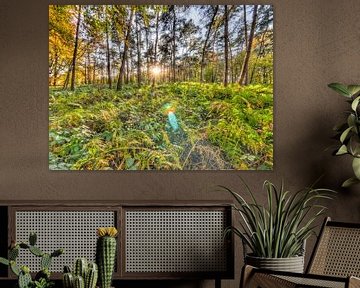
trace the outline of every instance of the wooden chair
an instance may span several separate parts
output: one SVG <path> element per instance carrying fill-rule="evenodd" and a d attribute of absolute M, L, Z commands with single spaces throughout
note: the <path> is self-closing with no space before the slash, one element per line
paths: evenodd
<path fill-rule="evenodd" d="M 294 287 L 318 287 L 341 288 L 353 288 L 360 287 L 360 224 L 351 223 L 333 222 L 330 218 L 326 218 L 323 225 L 305 274 L 286 272 L 282 272 L 260 269 L 247 265 L 243 268 L 240 287 L 245 288 L 269 288 L 282 287 L 287 288 Z"/>

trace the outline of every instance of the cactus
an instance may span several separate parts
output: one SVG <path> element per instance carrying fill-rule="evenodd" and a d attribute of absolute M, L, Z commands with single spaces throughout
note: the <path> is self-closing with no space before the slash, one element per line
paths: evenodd
<path fill-rule="evenodd" d="M 17 276 L 19 276 L 20 272 L 21 272 L 19 267 L 17 266 L 15 261 L 13 260 L 12 259 L 9 263 L 11 269 L 13 273 Z"/>
<path fill-rule="evenodd" d="M 97 281 L 98 277 L 98 267 L 96 263 L 89 263 L 87 273 L 86 271 L 85 284 L 85 288 L 95 288 L 96 286 Z"/>
<path fill-rule="evenodd" d="M 75 261 L 74 274 L 77 276 L 81 276 L 84 280 L 86 274 L 88 263 L 87 264 L 87 259 L 83 258 L 79 258 Z"/>
<path fill-rule="evenodd" d="M 36 256 L 39 257 L 43 256 L 44 253 L 40 250 L 41 249 L 35 246 L 29 246 L 29 248 L 28 248 L 31 253 Z"/>
<path fill-rule="evenodd" d="M 32 232 L 31 232 L 29 236 L 29 243 L 31 246 L 35 246 L 37 241 L 37 237 L 36 233 Z"/>
<path fill-rule="evenodd" d="M 19 275 L 18 282 L 18 284 L 19 288 L 28 288 L 32 282 L 32 280 L 31 276 L 29 272 L 29 269 L 26 269 L 27 271 L 28 272 L 23 271 L 26 270 L 24 269 L 23 268 Z M 29 267 L 25 267 L 27 268 Z"/>
<path fill-rule="evenodd" d="M 35 233 L 30 233 L 29 240 L 29 244 L 23 242 L 17 243 L 15 241 L 11 241 L 11 244 L 8 251 L 8 259 L 0 257 L 0 263 L 10 266 L 11 271 L 18 277 L 18 284 L 19 288 L 38 287 L 38 283 L 51 284 L 50 280 L 50 273 L 49 269 L 51 264 L 52 258 L 59 256 L 63 253 L 62 249 L 55 250 L 53 253 L 49 254 L 42 251 L 36 246 L 35 247 L 37 237 Z M 16 262 L 20 249 L 28 250 L 29 252 L 38 257 L 41 257 L 41 264 L 40 262 L 41 270 L 35 275 L 35 281 L 32 280 L 29 267 L 25 266 L 19 267 Z"/>
<path fill-rule="evenodd" d="M 59 249 L 55 250 L 55 251 L 51 253 L 51 257 L 57 257 L 64 253 L 64 250 L 62 249 Z"/>
<path fill-rule="evenodd" d="M 0 263 L 6 265 L 7 267 L 10 263 L 8 259 L 1 257 L 0 258 Z"/>
<path fill-rule="evenodd" d="M 8 251 L 8 254 L 9 260 L 16 260 L 17 256 L 18 258 L 19 252 L 19 247 L 17 244 L 16 246 Z"/>
<path fill-rule="evenodd" d="M 74 286 L 74 277 L 72 273 L 66 272 L 68 273 L 64 273 L 62 278 L 63 282 L 63 287 L 66 288 L 73 288 Z"/>
<path fill-rule="evenodd" d="M 112 227 L 108 227 L 106 228 L 98 228 L 97 233 L 99 237 L 97 240 L 96 255 L 96 259 L 99 270 L 99 282 L 101 288 L 110 288 L 111 286 L 112 276 L 114 269 L 116 254 L 116 238 L 117 232 L 116 228 Z"/>
<path fill-rule="evenodd" d="M 84 288 L 95 288 L 97 283 L 98 273 L 97 265 L 95 263 L 91 263 L 87 264 L 88 263 L 87 259 L 83 258 L 77 258 L 74 264 L 74 271 L 72 274 L 69 266 L 64 266 L 63 280 L 63 284 L 64 288 L 77 288 L 74 283 L 77 282 L 76 286 L 77 285 Z"/>
<path fill-rule="evenodd" d="M 25 243 L 20 243 L 19 246 L 20 248 L 25 249 L 29 249 L 30 245 L 29 245 Z"/>
<path fill-rule="evenodd" d="M 74 277 L 73 286 L 75 288 L 85 288 L 85 285 L 84 280 L 82 276 L 77 275 Z"/>
<path fill-rule="evenodd" d="M 65 265 L 63 269 L 63 273 L 71 273 L 71 268 L 69 266 Z"/>
<path fill-rule="evenodd" d="M 49 269 L 52 261 L 52 258 L 50 254 L 46 253 L 45 252 L 41 258 L 41 264 L 40 262 L 41 269 L 45 269 L 45 268 Z"/>

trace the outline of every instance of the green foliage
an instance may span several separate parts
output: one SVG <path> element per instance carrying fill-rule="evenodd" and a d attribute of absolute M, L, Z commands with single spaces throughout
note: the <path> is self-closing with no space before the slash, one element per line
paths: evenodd
<path fill-rule="evenodd" d="M 326 189 L 305 188 L 295 193 L 290 193 L 290 191 L 284 191 L 283 183 L 279 189 L 269 181 L 265 181 L 264 185 L 267 195 L 267 205 L 264 206 L 258 203 L 249 187 L 244 183 L 246 191 L 251 198 L 251 202 L 247 201 L 239 194 L 226 187 L 220 186 L 230 193 L 236 201 L 233 209 L 240 214 L 240 228 L 234 227 L 228 228 L 226 232 L 231 232 L 240 237 L 247 246 L 251 249 L 253 256 L 271 258 L 286 258 L 301 255 L 302 249 L 304 242 L 314 231 L 315 226 L 314 223 L 323 213 L 326 208 L 318 204 L 318 200 L 325 199 L 331 199 L 331 195 L 334 191 Z"/>
<path fill-rule="evenodd" d="M 334 128 L 334 129 L 338 135 L 340 142 L 340 146 L 334 151 L 334 155 L 343 155 L 348 154 L 353 157 L 352 166 L 355 177 L 352 177 L 343 182 L 342 187 L 348 187 L 354 184 L 360 183 L 360 113 L 360 103 L 359 105 L 360 97 L 360 85 L 345 85 L 338 83 L 332 83 L 327 86 L 332 89 L 341 95 L 347 98 L 347 102 L 350 104 L 350 108 L 346 122 L 341 124 Z"/>
<path fill-rule="evenodd" d="M 272 168 L 273 158 L 273 111 L 271 87 L 265 87 L 258 85 L 253 86 L 239 87 L 234 96 L 228 100 L 214 101 L 211 106 L 212 112 L 219 120 L 212 125 L 209 125 L 207 131 L 210 140 L 215 144 L 221 147 L 233 164 L 234 169 L 244 170 L 249 169 L 259 169 L 264 170 Z"/>
<path fill-rule="evenodd" d="M 38 281 L 34 281 L 33 283 L 33 287 L 36 288 L 50 288 L 54 286 L 54 282 L 50 282 L 43 278 L 42 278 Z"/>
<path fill-rule="evenodd" d="M 29 238 L 29 243 L 20 242 L 18 243 L 13 243 L 9 249 L 8 254 L 8 260 L 0 256 L 0 263 L 5 265 L 10 266 L 11 271 L 18 277 L 18 284 L 19 288 L 48 288 L 53 286 L 53 282 L 50 281 L 50 273 L 49 269 L 51 264 L 52 258 L 60 256 L 64 252 L 63 249 L 58 249 L 51 253 L 52 254 L 45 253 L 39 248 L 35 246 L 37 241 L 37 235 L 34 233 L 30 233 Z M 30 274 L 30 270 L 28 266 L 19 266 L 16 262 L 16 260 L 19 255 L 19 250 L 22 249 L 27 250 L 35 256 L 42 258 L 40 262 L 41 269 L 35 276 L 33 281 Z"/>
<path fill-rule="evenodd" d="M 49 164 L 51 170 L 130 170 L 229 169 L 272 169 L 273 155 L 273 101 L 272 86 L 252 85 L 242 87 L 236 84 L 225 87 L 219 84 L 204 84 L 189 82 L 137 87 L 128 84 L 120 91 L 88 86 L 80 87 L 73 92 L 50 89 Z M 171 131 L 164 108 L 169 106 L 174 110 L 181 129 L 176 133 Z"/>

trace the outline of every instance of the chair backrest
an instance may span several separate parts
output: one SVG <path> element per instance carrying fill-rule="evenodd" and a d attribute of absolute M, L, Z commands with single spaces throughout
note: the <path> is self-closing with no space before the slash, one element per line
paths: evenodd
<path fill-rule="evenodd" d="M 307 269 L 307 273 L 322 275 L 337 276 L 353 276 L 360 277 L 360 223 L 353 223 L 333 222 L 330 218 L 326 218 L 322 228 L 312 256 Z"/>

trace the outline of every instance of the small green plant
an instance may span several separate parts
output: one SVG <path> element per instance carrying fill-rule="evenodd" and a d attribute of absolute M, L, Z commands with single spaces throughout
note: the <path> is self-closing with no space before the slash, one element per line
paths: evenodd
<path fill-rule="evenodd" d="M 8 259 L 0 257 L 0 263 L 9 266 L 14 274 L 18 277 L 18 288 L 47 288 L 52 287 L 54 283 L 50 279 L 51 274 L 49 269 L 53 258 L 59 256 L 63 254 L 63 249 L 58 249 L 51 253 L 51 254 L 43 252 L 41 249 L 36 246 L 37 239 L 37 235 L 34 233 L 30 233 L 29 239 L 29 243 L 20 242 L 18 243 L 12 243 L 10 248 L 8 252 Z M 34 281 L 31 276 L 29 267 L 25 265 L 19 266 L 16 262 L 20 249 L 24 249 L 27 250 L 34 255 L 41 258 L 40 263 L 41 269 L 35 276 Z"/>
<path fill-rule="evenodd" d="M 240 227 L 229 227 L 226 231 L 226 233 L 232 232 L 241 238 L 244 244 L 248 246 L 252 252 L 252 256 L 270 258 L 286 258 L 301 255 L 305 240 L 313 233 L 316 226 L 314 223 L 324 212 L 327 207 L 317 204 L 318 200 L 325 199 L 332 199 L 331 195 L 334 191 L 326 189 L 322 189 L 306 188 L 294 193 L 285 190 L 282 183 L 280 189 L 276 188 L 270 181 L 264 181 L 264 188 L 267 193 L 267 203 L 266 207 L 258 203 L 251 189 L 244 183 L 247 193 L 251 198 L 251 202 L 246 201 L 241 195 L 224 186 L 220 186 L 230 193 L 237 202 L 232 207 L 240 214 Z"/>
<path fill-rule="evenodd" d="M 96 251 L 96 258 L 99 269 L 99 284 L 100 288 L 111 288 L 112 275 L 114 270 L 116 251 L 116 243 L 117 229 L 114 227 L 102 227 L 97 229 L 97 233 L 98 237 Z"/>
<path fill-rule="evenodd" d="M 97 283 L 98 275 L 98 269 L 97 264 L 92 262 L 88 263 L 87 259 L 83 258 L 79 258 L 75 261 L 74 265 L 73 274 L 71 271 L 70 267 L 66 266 L 64 267 L 63 280 L 63 288 L 95 288 Z"/>
<path fill-rule="evenodd" d="M 354 176 L 346 180 L 342 185 L 344 187 L 348 187 L 354 184 L 360 183 L 360 102 L 360 85 L 346 85 L 338 83 L 332 83 L 327 86 L 332 89 L 341 95 L 347 98 L 347 102 L 350 104 L 351 108 L 348 112 L 347 121 L 335 127 L 334 129 L 338 134 L 340 142 L 340 146 L 334 151 L 334 155 L 343 155 L 350 154 L 353 158 L 352 165 Z"/>
<path fill-rule="evenodd" d="M 32 287 L 39 288 L 50 288 L 54 286 L 54 283 L 52 282 L 50 282 L 44 278 L 39 279 L 38 281 L 36 280 L 32 283 L 34 283 L 34 286 Z"/>

